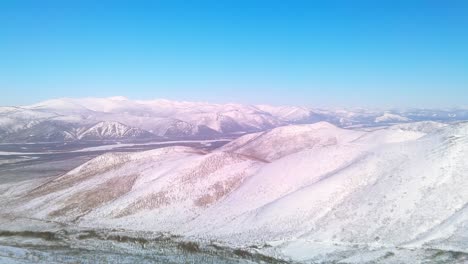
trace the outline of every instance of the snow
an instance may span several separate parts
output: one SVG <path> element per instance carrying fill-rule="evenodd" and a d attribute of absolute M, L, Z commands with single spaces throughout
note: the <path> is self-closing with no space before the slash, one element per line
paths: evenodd
<path fill-rule="evenodd" d="M 250 156 L 267 161 L 271 161 L 296 152 L 302 150 L 310 148 L 329 146 L 351 141 L 357 138 L 364 133 L 357 131 L 344 130 L 337 127 L 326 122 L 320 122 L 309 125 L 299 125 L 279 127 L 268 131 L 245 136 L 224 146 L 220 151 L 228 151 Z"/>
<path fill-rule="evenodd" d="M 41 154 L 38 152 L 34 153 L 32 152 L 16 152 L 4 151 L 0 151 L 0 156 L 17 155 L 28 155 Z"/>
<path fill-rule="evenodd" d="M 53 99 L 27 106 L 0 108 L 0 140 L 7 142 L 24 142 L 37 141 L 48 142 L 56 140 L 81 140 L 72 133 L 77 130 L 81 131 L 93 125 L 103 122 L 117 122 L 128 127 L 140 130 L 129 133 L 129 138 L 135 137 L 135 133 L 143 137 L 150 137 L 154 136 L 174 138 L 197 137 L 211 138 L 215 136 L 231 134 L 259 132 L 286 125 L 297 124 L 306 124 L 324 121 L 332 123 L 341 127 L 361 127 L 384 126 L 414 121 L 431 121 L 450 122 L 468 119 L 468 109 L 420 109 L 398 110 L 346 109 L 318 109 L 305 107 L 289 106 L 247 105 L 233 103 L 223 104 L 200 102 L 173 101 L 164 99 L 144 100 L 132 100 L 122 96 L 103 98 L 65 98 Z"/>
<path fill-rule="evenodd" d="M 377 123 L 382 122 L 402 121 L 405 122 L 410 121 L 410 119 L 399 115 L 386 112 L 381 116 L 375 118 L 375 122 Z"/>
<path fill-rule="evenodd" d="M 129 127 L 140 129 L 158 136 L 180 137 L 191 136 L 210 136 L 214 134 L 259 131 L 285 124 L 281 117 L 271 115 L 253 106 L 234 104 L 215 104 L 196 102 L 183 102 L 164 100 L 155 100 L 137 101 L 118 96 L 106 98 L 63 98 L 49 100 L 32 105 L 15 108 L 7 107 L 0 109 L 0 130 L 10 131 L 31 129 L 31 132 L 24 132 L 33 135 L 41 133 L 34 130 L 34 125 L 44 122 L 61 122 L 58 131 L 52 133 L 66 134 L 77 127 L 80 131 L 90 126 L 104 122 L 110 123 L 117 122 Z M 72 136 L 67 138 L 68 140 L 77 139 Z M 32 122 L 28 126 L 23 122 Z M 14 116 L 11 111 L 16 112 Z M 5 117 L 1 118 L 3 112 Z"/>
<path fill-rule="evenodd" d="M 170 141 L 172 140 L 164 141 L 160 141 L 141 143 L 119 143 L 100 146 L 94 147 L 90 147 L 77 150 L 73 151 L 74 152 L 83 152 L 96 151 L 111 150 L 120 148 L 131 147 L 139 146 L 156 145 L 178 144 L 193 143 L 198 143 L 210 146 L 209 145 L 212 143 L 221 142 L 226 142 L 231 140 L 227 139 L 220 139 L 218 140 L 180 140 Z"/>
<path fill-rule="evenodd" d="M 96 124 L 83 131 L 79 131 L 79 133 L 75 136 L 79 139 L 89 138 L 92 139 L 106 139 L 137 138 L 142 136 L 146 134 L 150 135 L 150 133 L 141 129 L 136 128 L 127 126 L 118 122 L 107 121 L 103 121 Z"/>
<path fill-rule="evenodd" d="M 293 260 L 306 261 L 337 257 L 336 262 L 353 263 L 406 259 L 410 255 L 422 260 L 428 256 L 409 252 L 415 247 L 423 252 L 425 247 L 458 251 L 467 253 L 467 223 L 468 183 L 466 179 L 468 148 L 468 123 L 445 124 L 433 123 L 414 123 L 367 130 L 343 129 L 325 122 L 309 125 L 290 125 L 243 136 L 212 152 L 206 152 L 187 147 L 170 147 L 138 153 L 108 153 L 98 157 L 32 191 L 16 200 L 1 202 L 2 207 L 23 216 L 70 223 L 85 227 L 122 228 L 132 230 L 163 231 L 195 238 L 213 239 L 241 246 L 256 245 L 279 241 L 272 249 Z M 358 254 L 359 249 L 367 250 L 367 254 Z"/>
<path fill-rule="evenodd" d="M 303 107 L 283 106 L 278 107 L 266 105 L 257 105 L 256 107 L 261 110 L 271 114 L 271 115 L 276 116 L 277 116 L 283 120 L 290 121 L 298 121 L 303 120 L 309 118 L 311 114 L 311 110 Z"/>
<path fill-rule="evenodd" d="M 174 140 L 156 141 L 141 143 L 120 143 L 110 144 L 92 147 L 88 147 L 80 149 L 69 151 L 64 151 L 42 152 L 20 152 L 4 151 L 0 151 L 0 156 L 12 156 L 10 155 L 21 156 L 28 155 L 28 157 L 22 157 L 25 159 L 30 159 L 35 157 L 29 157 L 29 155 L 54 154 L 66 153 L 75 152 L 84 152 L 107 151 L 114 150 L 122 148 L 134 147 L 139 146 L 154 146 L 163 145 L 178 144 L 197 143 L 202 144 L 206 146 L 210 146 L 210 144 L 220 142 L 228 142 L 232 139 L 214 139 L 212 140 Z M 0 164 L 5 164 L 12 161 L 5 161 L 0 161 Z"/>

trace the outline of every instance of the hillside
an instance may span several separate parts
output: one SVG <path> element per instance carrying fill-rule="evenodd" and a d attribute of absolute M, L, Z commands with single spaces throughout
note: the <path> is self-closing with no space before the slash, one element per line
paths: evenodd
<path fill-rule="evenodd" d="M 138 153 L 109 153 L 94 159 L 64 175 L 34 187 L 8 186 L 6 193 L 15 193 L 3 207 L 18 216 L 74 223 L 81 226 L 95 226 L 136 230 L 164 231 L 191 237 L 209 237 L 241 245 L 285 241 L 278 249 L 282 254 L 293 255 L 288 249 L 288 243 L 302 243 L 301 247 L 312 247 L 319 243 L 339 243 L 345 245 L 404 246 L 410 245 L 419 247 L 430 244 L 432 248 L 448 247 L 452 250 L 465 251 L 467 218 L 465 213 L 468 196 L 464 190 L 468 187 L 463 172 L 468 169 L 464 158 L 468 155 L 468 126 L 465 122 L 446 126 L 435 123 L 417 123 L 374 130 L 369 132 L 342 129 L 327 123 L 280 127 L 261 133 L 246 135 L 213 152 L 209 153 L 186 147 L 172 147 Z M 308 258 L 320 257 L 309 253 Z"/>

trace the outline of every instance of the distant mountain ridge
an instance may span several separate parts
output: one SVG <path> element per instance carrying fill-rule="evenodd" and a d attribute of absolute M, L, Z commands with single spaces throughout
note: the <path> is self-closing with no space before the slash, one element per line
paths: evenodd
<path fill-rule="evenodd" d="M 379 111 L 359 109 L 347 110 L 329 110 L 290 106 L 248 105 L 238 104 L 218 104 L 198 102 L 183 102 L 160 99 L 156 100 L 132 100 L 118 96 L 106 98 L 64 98 L 47 100 L 33 105 L 12 107 L 0 107 L 0 142 L 40 142 L 86 140 L 125 140 L 163 138 L 175 139 L 180 138 L 211 138 L 229 135 L 264 131 L 276 127 L 294 124 L 310 124 L 322 121 L 328 122 L 340 127 L 364 127 L 381 126 L 418 121 L 424 121 L 451 122 L 463 120 L 468 120 L 468 109 L 439 110 L 431 109 L 391 110 Z M 100 128 L 106 133 L 101 133 L 97 127 L 108 126 L 108 128 Z M 97 125 L 93 131 L 83 132 Z"/>

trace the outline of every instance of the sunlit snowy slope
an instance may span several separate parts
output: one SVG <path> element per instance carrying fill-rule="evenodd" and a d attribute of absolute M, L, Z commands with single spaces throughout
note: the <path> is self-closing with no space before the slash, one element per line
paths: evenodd
<path fill-rule="evenodd" d="M 32 218 L 65 222 L 83 226 L 171 232 L 185 236 L 215 239 L 237 245 L 261 244 L 282 241 L 277 248 L 282 254 L 299 259 L 315 258 L 316 249 L 299 253 L 291 249 L 291 243 L 296 243 L 294 249 L 312 247 L 313 243 L 397 247 L 432 247 L 468 252 L 468 213 L 466 207 L 468 200 L 466 173 L 468 169 L 468 122 L 448 125 L 432 122 L 409 123 L 370 131 L 343 129 L 326 122 L 320 122 L 309 125 L 292 125 L 243 136 L 212 152 L 205 152 L 187 147 L 172 147 L 136 153 L 106 153 L 61 176 L 44 181 L 32 181 L 2 186 L 2 213 Z"/>

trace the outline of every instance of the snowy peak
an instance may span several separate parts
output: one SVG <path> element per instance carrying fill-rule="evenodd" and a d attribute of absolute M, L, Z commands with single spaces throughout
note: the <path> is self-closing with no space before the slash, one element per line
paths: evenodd
<path fill-rule="evenodd" d="M 126 97 L 122 96 L 115 96 L 111 97 L 108 97 L 108 99 L 115 101 L 125 101 L 130 100 Z"/>
<path fill-rule="evenodd" d="M 375 118 L 375 122 L 377 123 L 386 122 L 406 122 L 410 121 L 410 119 L 399 115 L 386 112 L 381 116 Z"/>
<path fill-rule="evenodd" d="M 28 106 L 22 107 L 26 109 L 49 112 L 55 112 L 61 114 L 66 114 L 83 113 L 91 110 L 87 108 L 81 104 L 80 104 L 73 99 L 67 98 L 63 98 L 59 99 L 52 99 Z"/>

